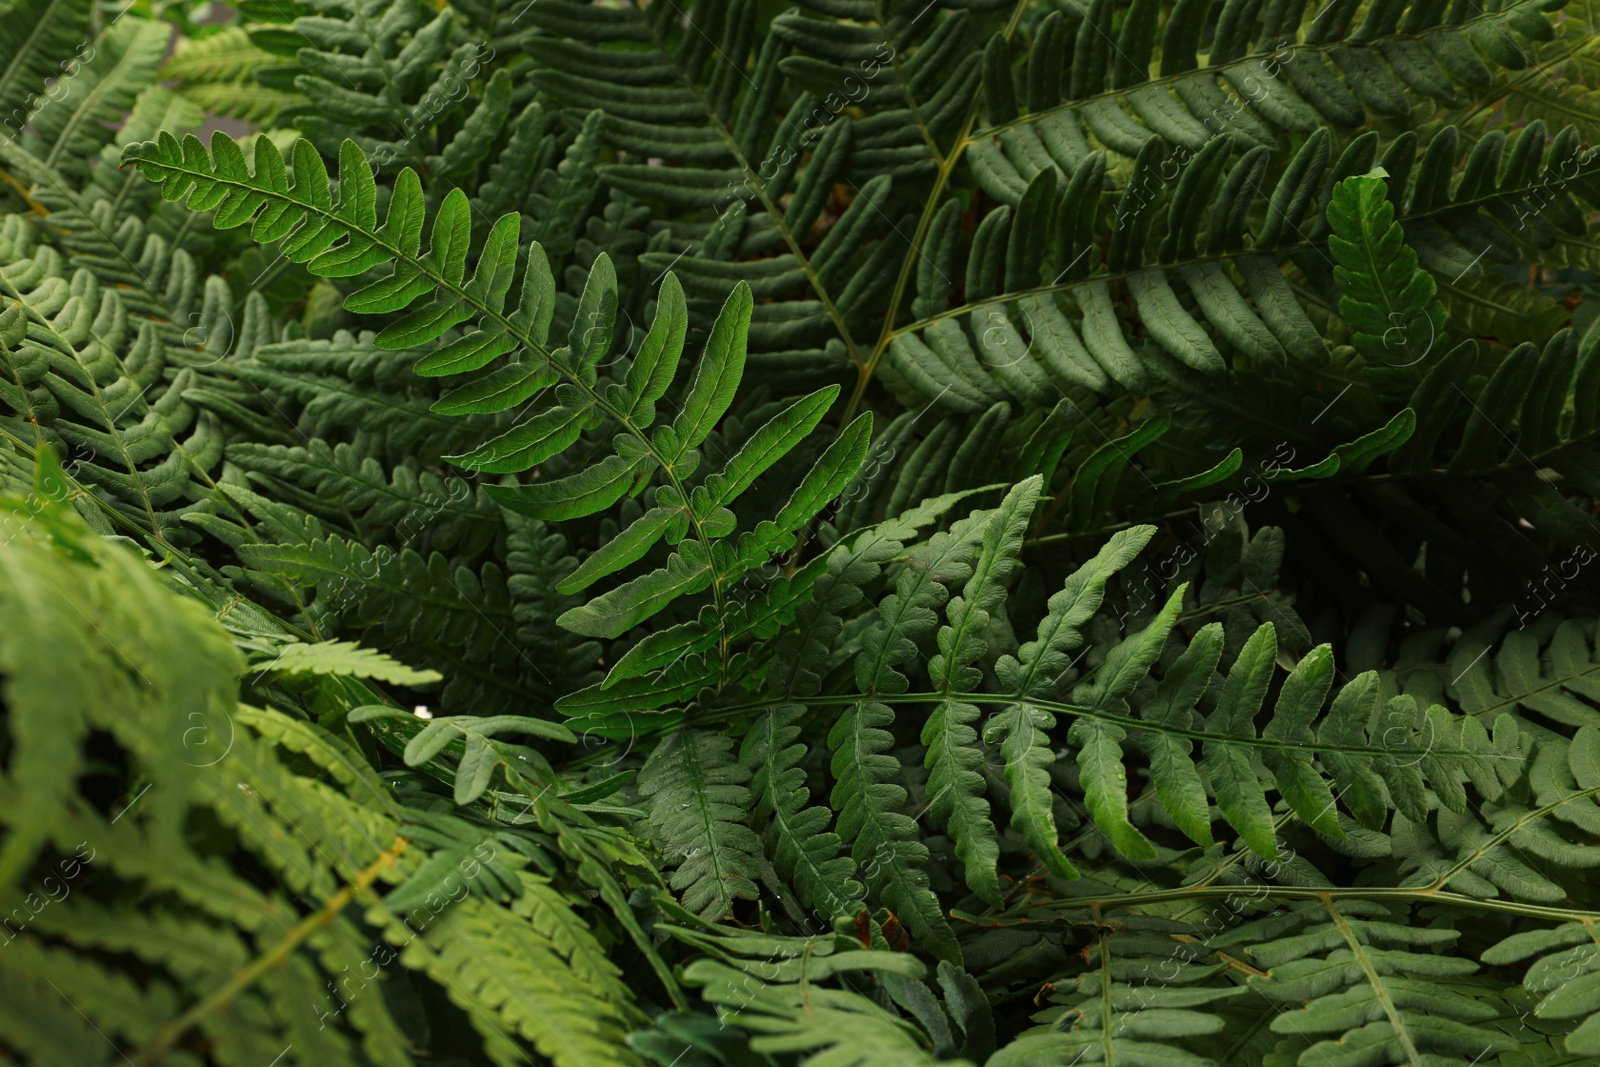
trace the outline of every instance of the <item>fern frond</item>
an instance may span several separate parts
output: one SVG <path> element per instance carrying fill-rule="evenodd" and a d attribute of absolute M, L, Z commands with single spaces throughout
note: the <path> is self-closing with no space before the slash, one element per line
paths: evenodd
<path fill-rule="evenodd" d="M 454 785 L 454 800 L 461 807 L 475 802 L 488 790 L 497 770 L 503 770 L 513 785 L 523 780 L 548 788 L 554 781 L 553 771 L 544 756 L 529 747 L 499 740 L 501 734 L 523 735 L 570 743 L 577 739 L 564 726 L 520 715 L 431 717 L 431 712 L 420 729 L 392 731 L 406 741 L 403 757 L 408 766 L 417 767 L 429 764 L 443 753 L 459 756 L 459 761 L 448 774 Z M 422 715 L 410 716 L 401 711 L 379 705 L 351 710 L 351 722 L 389 719 L 414 727 Z"/>
<path fill-rule="evenodd" d="M 1414 251 L 1405 245 L 1402 227 L 1393 221 L 1394 205 L 1388 200 L 1386 184 L 1378 177 L 1353 177 L 1336 184 L 1327 215 L 1331 230 L 1328 246 L 1340 264 L 1334 275 L 1343 294 L 1339 309 L 1352 330 L 1351 343 L 1370 360 L 1400 367 L 1416 366 L 1434 348 L 1444 329 L 1444 309 L 1436 298 L 1433 279 L 1418 268 Z"/>
<path fill-rule="evenodd" d="M 1482 961 L 1493 966 L 1508 966 L 1528 961 L 1521 986 L 1537 999 L 1533 1009 L 1535 1016 L 1547 1019 L 1581 1019 L 1565 1038 L 1565 1048 L 1575 1055 L 1594 1055 L 1599 1047 L 1595 1038 L 1600 1029 L 1600 1001 L 1596 1001 L 1596 964 L 1600 957 L 1600 941 L 1596 940 L 1597 931 L 1593 921 L 1576 921 L 1513 933 L 1482 953 Z M 1569 767 L 1552 769 L 1556 781 L 1565 776 L 1568 789 L 1574 784 L 1588 791 L 1600 785 L 1595 745 L 1600 736 L 1593 727 L 1583 727 L 1575 736 L 1568 753 Z M 1594 830 L 1593 820 L 1583 819 L 1586 830 Z"/>
<path fill-rule="evenodd" d="M 277 123 L 300 131 L 328 155 L 337 155 L 344 140 L 353 139 L 381 168 L 396 165 L 424 166 L 445 178 L 469 172 L 486 156 L 511 107 L 510 73 L 486 77 L 495 52 L 473 32 L 462 34 L 455 11 L 438 12 L 416 3 L 387 4 L 366 0 L 339 0 L 317 5 L 315 13 L 263 4 L 252 12 L 284 27 L 258 27 L 250 36 L 256 44 L 293 60 L 288 65 L 257 67 L 257 79 L 270 91 L 296 94 L 302 102 L 277 114 Z"/>
<path fill-rule="evenodd" d="M 413 462 L 400 461 L 387 468 L 376 456 L 364 455 L 355 444 L 314 439 L 305 447 L 243 443 L 229 447 L 226 457 L 256 475 L 259 482 L 282 488 L 282 496 L 290 496 L 289 485 L 304 491 L 297 501 L 328 516 L 344 514 L 358 517 L 363 530 L 395 531 L 403 541 L 425 537 L 430 546 L 474 555 L 499 534 L 497 515 L 481 489 L 456 476 L 441 477 Z"/>
<path fill-rule="evenodd" d="M 1055 759 L 1047 733 L 1056 723 L 1056 716 L 1029 700 L 1053 691 L 1060 678 L 1071 666 L 1069 656 L 1083 644 L 1081 628 L 1100 604 L 1106 582 L 1147 543 L 1154 530 L 1146 527 L 1118 533 L 1086 566 L 1073 573 L 1062 590 L 1050 598 L 1048 615 L 1040 624 L 1036 640 L 1023 644 L 1016 656 L 1006 655 L 996 661 L 995 672 L 1002 685 L 1016 694 L 1016 701 L 991 717 L 985 728 L 985 740 L 1000 747 L 1011 789 L 1012 823 L 1058 877 L 1073 878 L 1078 874 L 1058 847 L 1050 780 L 1046 768 Z"/>
<path fill-rule="evenodd" d="M 685 908 L 708 917 L 729 916 L 734 900 L 755 898 L 756 855 L 760 852 L 759 842 L 739 818 L 750 806 L 749 771 L 732 759 L 731 739 L 702 731 L 683 731 L 670 736 L 656 747 L 640 773 L 639 794 L 650 801 L 650 827 L 663 850 L 665 863 L 678 868 L 672 879 L 673 888 L 682 892 Z"/>
<path fill-rule="evenodd" d="M 453 562 L 437 551 L 425 556 L 409 547 L 397 552 L 383 544 L 375 551 L 342 536 L 314 531 L 305 540 L 240 545 L 237 551 L 253 569 L 287 579 L 318 594 L 312 606 L 315 612 L 367 633 L 367 643 L 415 664 L 436 665 L 450 672 L 440 697 L 445 706 L 489 711 L 508 710 L 527 693 L 518 680 L 524 671 L 537 672 L 538 666 L 523 658 L 511 636 L 515 621 L 505 571 L 492 561 L 477 569 Z"/>
<path fill-rule="evenodd" d="M 596 193 L 604 114 L 592 111 L 569 142 L 562 134 L 561 127 L 538 102 L 532 102 L 511 122 L 506 147 L 488 168 L 489 179 L 480 186 L 473 205 L 478 217 L 497 217 L 508 210 L 520 210 L 531 219 L 530 236 L 552 256 L 562 256 L 574 250 Z M 619 243 L 607 241 L 606 247 L 620 249 Z M 530 172 L 539 176 L 531 183 L 526 178 Z"/>
<path fill-rule="evenodd" d="M 999 890 L 995 872 L 998 848 L 987 802 L 981 795 L 983 781 L 975 769 L 983 755 L 971 746 L 978 736 L 970 724 L 980 716 L 977 706 L 947 698 L 931 713 L 920 737 L 927 750 L 929 814 L 947 823 L 970 887 L 987 901 L 998 902 Z M 1016 567 L 1016 555 L 1036 502 L 1040 481 L 1036 476 L 1013 488 L 983 528 L 983 545 L 961 594 L 951 599 L 945 609 L 950 622 L 938 632 L 939 655 L 929 662 L 929 676 L 944 693 L 974 690 L 982 674 L 971 665 L 988 650 L 983 635 L 1005 596 L 1005 583 Z"/>
<path fill-rule="evenodd" d="M 108 812 L 59 804 L 53 818 L 10 819 L 0 864 L 6 885 L 36 862 L 69 884 L 25 931 L 8 925 L 0 980 L 32 1018 L 7 1026 L 7 1048 L 41 1060 L 71 1053 L 87 1064 L 117 1053 L 155 1063 L 194 1041 L 225 1063 L 302 1046 L 324 1063 L 402 1065 L 419 1047 L 379 988 L 407 980 L 389 966 L 398 953 L 480 1017 L 497 1063 L 522 1060 L 515 1033 L 571 1062 L 632 1062 L 622 1032 L 641 1021 L 594 934 L 550 879 L 518 871 L 537 843 L 478 833 L 476 855 L 458 848 L 466 822 L 405 810 L 354 747 L 300 718 L 236 705 L 242 658 L 201 606 L 166 589 L 139 557 L 94 535 L 53 497 L 7 498 L 17 528 L 0 549 L 0 593 L 33 624 L 0 642 L 7 697 L 7 745 L 31 763 L 7 769 L 3 790 L 31 805 L 50 795 L 54 774 L 76 774 L 89 727 L 104 733 L 98 756 L 127 792 Z M 39 703 L 45 691 L 79 693 L 82 720 L 68 723 Z M 73 982 L 69 1021 L 43 998 L 48 979 Z M 184 833 L 203 810 L 214 828 L 203 841 Z M 358 898 L 387 945 L 346 910 Z M 63 473 L 46 457 L 40 471 L 40 491 Z M 42 713 L 54 722 L 44 742 L 36 725 Z M 504 985 L 517 966 L 538 975 Z M 130 892 L 146 902 L 135 912 L 125 910 Z M 498 951 L 514 962 L 483 969 Z M 93 1033 L 100 1047 L 79 1047 L 80 1035 Z M 426 891 L 407 888 L 435 871 Z M 417 898 L 399 914 L 405 891 Z"/>
<path fill-rule="evenodd" d="M 82 0 L 25 0 L 8 6 L 4 26 L 0 31 L 0 50 L 8 57 L 0 71 L 0 105 L 7 117 L 5 124 L 7 139 L 13 138 L 22 131 L 23 119 L 34 107 L 37 96 L 44 92 L 48 80 L 58 77 L 62 62 L 82 61 L 90 30 L 91 4 Z"/>
<path fill-rule="evenodd" d="M 802 938 L 705 929 L 678 922 L 668 928 L 674 936 L 708 954 L 687 966 L 684 977 L 718 1010 L 719 1016 L 751 1032 L 747 1045 L 752 1054 L 797 1053 L 810 1065 L 834 1064 L 863 1067 L 869 1064 L 925 1064 L 930 1054 L 929 1028 L 949 1042 L 950 1028 L 941 1009 L 923 983 L 924 966 L 907 954 L 860 948 L 839 934 Z M 670 1047 L 663 1035 L 650 1035 L 656 1048 Z M 896 1007 L 887 1007 L 871 995 L 880 991 Z M 894 1008 L 904 1006 L 911 1018 L 900 1016 Z M 947 1062 L 970 1064 L 965 1058 Z"/>
<path fill-rule="evenodd" d="M 309 644 L 298 643 L 282 646 L 264 666 L 268 671 L 290 674 L 306 673 L 376 679 L 398 685 L 419 686 L 439 681 L 443 677 L 434 671 L 419 671 L 405 666 L 387 655 L 342 640 Z"/>
<path fill-rule="evenodd" d="M 559 618 L 578 604 L 580 598 L 560 592 L 561 585 L 579 566 L 568 541 L 558 530 L 536 521 L 509 514 L 506 558 L 513 617 L 517 624 L 517 637 L 528 661 L 537 665 L 536 677 L 527 679 L 552 705 L 555 699 L 600 681 L 601 644 L 560 627 Z"/>
<path fill-rule="evenodd" d="M 770 816 L 768 848 L 779 874 L 793 882 L 802 902 L 827 919 L 856 914 L 863 891 L 853 859 L 840 855 L 841 835 L 826 829 L 834 819 L 828 807 L 806 805 L 810 797 L 801 763 L 808 746 L 796 742 L 802 733 L 799 723 L 807 710 L 804 705 L 784 705 L 763 715 L 746 735 L 740 760 L 751 769 L 751 790 L 757 799 L 753 817 L 758 825 Z"/>
<path fill-rule="evenodd" d="M 112 132 L 143 89 L 155 79 L 170 36 L 170 30 L 160 23 L 138 18 L 114 21 L 93 43 L 89 57 L 71 61 L 77 65 L 72 77 L 62 77 L 48 94 L 43 92 L 29 113 L 22 145 L 46 165 L 72 177 L 80 177 L 112 136 Z"/>
<path fill-rule="evenodd" d="M 1212 956 L 1199 928 L 1150 916 L 1136 916 L 1098 926 L 1077 967 L 1051 979 L 1048 997 L 1051 1006 L 1032 1015 L 1035 1023 L 988 1062 L 1016 1066 L 1049 1054 L 1102 1064 L 1127 1060 L 1197 1066 L 1220 1062 L 1197 1054 L 1198 1048 L 1213 1048 L 1229 1020 L 1206 1009 L 1249 993 L 1247 986 L 1226 982 L 1227 965 Z"/>
<path fill-rule="evenodd" d="M 1494 1008 L 1442 988 L 1439 979 L 1471 973 L 1477 967 L 1470 961 L 1428 950 L 1452 942 L 1459 936 L 1455 930 L 1420 927 L 1395 921 L 1401 917 L 1376 904 L 1359 906 L 1305 904 L 1273 927 L 1281 939 L 1274 945 L 1258 947 L 1252 954 L 1269 972 L 1267 978 L 1252 978 L 1250 984 L 1275 1001 L 1306 1002 L 1302 1008 L 1285 1012 L 1271 1023 L 1274 1032 L 1305 1035 L 1316 1042 L 1295 1061 L 1308 1067 L 1325 1055 L 1353 1056 L 1374 1064 L 1413 1064 L 1472 1051 L 1508 1051 L 1516 1046 L 1510 1038 L 1480 1025 L 1495 1014 Z M 1281 937 L 1287 928 L 1297 930 L 1297 936 Z"/>
<path fill-rule="evenodd" d="M 1469 716 L 1487 718 L 1509 713 L 1542 735 L 1551 724 L 1575 728 L 1600 725 L 1600 717 L 1591 704 L 1593 685 L 1589 677 L 1600 668 L 1600 656 L 1595 651 L 1592 623 L 1583 619 L 1562 619 L 1554 615 L 1546 617 L 1538 628 L 1506 630 L 1507 620 L 1494 620 L 1463 633 L 1450 649 L 1446 664 L 1432 672 L 1436 684 L 1447 683 L 1447 691 Z M 1542 585 L 1529 589 L 1523 613 L 1536 613 L 1550 590 Z M 1453 667 L 1453 675 L 1443 677 Z"/>
<path fill-rule="evenodd" d="M 1194 152 L 1219 136 L 1240 152 L 1274 143 L 1280 129 L 1307 135 L 1320 128 L 1345 132 L 1385 118 L 1404 121 L 1430 98 L 1448 103 L 1497 99 L 1491 71 L 1526 67 L 1528 48 L 1552 34 L 1549 18 L 1533 3 L 1459 19 L 1429 5 L 1397 5 L 1355 23 L 1355 6 L 1314 12 L 1231 10 L 1206 45 L 1206 7 L 1189 5 L 1166 14 L 1144 7 L 1114 32 L 1115 5 L 1084 12 L 1074 31 L 1069 79 L 1047 73 L 1060 67 L 1071 29 L 1063 25 L 1050 34 L 1039 28 L 1027 52 L 1028 92 L 1014 97 L 997 74 L 989 78 L 988 128 L 976 132 L 987 143 L 985 184 L 1009 179 L 1018 192 L 1052 156 L 1069 170 L 1091 138 L 1130 159 L 1155 136 Z M 1010 109 L 995 103 L 1002 97 L 1013 100 Z"/>
<path fill-rule="evenodd" d="M 168 360 L 177 365 L 156 322 L 130 317 L 117 291 L 84 270 L 68 274 L 58 250 L 34 244 L 20 217 L 8 215 L 0 224 L 0 253 L 8 264 L 0 275 L 0 292 L 10 301 L 19 326 L 32 322 L 7 343 L 4 357 L 12 387 L 4 401 L 23 422 L 11 431 L 13 439 L 37 445 L 41 440 L 59 442 L 74 456 L 74 479 L 104 489 L 119 514 L 138 527 L 181 545 L 194 539 L 180 521 L 181 507 L 191 504 L 221 460 L 224 433 L 216 417 L 184 397 L 185 390 L 199 384 L 199 373 L 178 364 L 167 380 Z"/>
<path fill-rule="evenodd" d="M 731 554 L 712 543 L 729 532 L 727 504 L 818 423 L 837 390 L 820 390 L 770 421 L 725 467 L 691 492 L 685 480 L 700 464 L 696 449 L 730 405 L 741 376 L 751 299 L 748 288 L 737 288 L 713 326 L 706 349 L 671 427 L 646 434 L 676 368 L 688 324 L 675 280 L 669 278 L 654 323 L 623 383 L 600 383 L 595 364 L 612 348 L 617 296 L 614 270 L 603 256 L 590 273 L 566 349 L 553 353 L 546 345 L 553 309 L 553 280 L 542 251 L 533 245 L 517 310 L 503 311 L 517 257 L 518 216 L 506 215 L 493 226 L 471 280 L 465 280 L 470 207 L 459 189 L 446 196 L 433 223 L 430 252 L 419 253 L 423 228 L 421 184 L 413 171 L 400 173 L 384 227 L 378 228 L 372 174 L 352 141 L 341 147 L 341 200 L 335 208 L 320 160 L 306 142 L 297 142 L 293 187 L 274 148 L 258 139 L 253 173 L 235 141 L 218 133 L 209 156 L 197 139 L 161 141 L 128 148 L 127 159 L 163 185 L 169 200 L 187 196 L 191 208 L 218 206 L 217 223 L 228 228 L 253 220 L 253 238 L 279 241 L 286 256 L 325 276 L 350 276 L 389 262 L 394 272 L 347 298 L 347 308 L 372 312 L 400 311 L 432 292 L 430 301 L 384 329 L 374 343 L 392 349 L 425 345 L 471 317 L 482 316 L 478 328 L 424 357 L 417 372 L 430 376 L 474 370 L 503 355 L 516 354 L 514 361 L 441 398 L 434 409 L 449 413 L 500 413 L 565 378 L 554 405 L 456 461 L 472 469 L 500 472 L 524 471 L 566 450 L 585 428 L 609 417 L 624 428 L 613 455 L 562 479 L 487 490 L 499 503 L 533 517 L 570 518 L 592 513 L 640 490 L 658 470 L 667 481 L 657 493 L 657 507 L 611 544 L 584 582 L 631 562 L 663 535 L 674 541 L 692 529 L 696 539 L 659 570 L 597 599 L 572 616 L 569 624 L 594 635 L 616 636 L 683 595 L 736 578 L 765 559 L 839 491 L 852 472 L 825 458 L 804 481 L 776 521 L 744 536 Z"/>
<path fill-rule="evenodd" d="M 254 122 L 265 122 L 284 109 L 302 106 L 306 99 L 298 92 L 268 87 L 256 81 L 256 72 L 281 64 L 279 57 L 253 43 L 249 28 L 235 25 L 227 27 L 209 37 L 184 39 L 162 67 L 163 76 L 178 80 L 177 92 L 208 111 Z M 153 130 L 138 139 L 143 140 L 154 134 Z M 168 123 L 157 128 L 173 128 Z"/>
<path fill-rule="evenodd" d="M 397 921 L 392 926 L 396 939 L 407 934 L 400 958 L 446 987 L 452 1000 L 465 1009 L 482 1036 L 490 1059 L 503 1067 L 525 1061 L 523 1054 L 501 1026 L 526 1039 L 543 1055 L 562 1065 L 600 1064 L 632 1067 L 642 1061 L 623 1043 L 625 1028 L 637 1018 L 615 968 L 599 961 L 603 953 L 590 932 L 573 922 L 568 903 L 541 879 L 524 874 L 522 895 L 512 907 L 521 922 L 507 922 L 502 910 L 471 897 L 444 914 L 419 940 Z"/>

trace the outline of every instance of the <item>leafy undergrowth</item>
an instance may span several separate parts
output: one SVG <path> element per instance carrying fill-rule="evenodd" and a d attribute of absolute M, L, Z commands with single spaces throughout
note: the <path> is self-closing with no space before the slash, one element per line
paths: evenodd
<path fill-rule="evenodd" d="M 1592 228 L 1600 201 L 1594 3 L 1158 0 L 754 3 L 750 1 L 238 0 L 220 21 L 168 0 L 0 0 L 0 869 L 0 1060 L 33 1065 L 838 1067 L 1087 1064 L 1166 1067 L 1552 1067 L 1600 1059 L 1600 609 L 1591 565 L 1600 549 L 1600 351 Z"/>

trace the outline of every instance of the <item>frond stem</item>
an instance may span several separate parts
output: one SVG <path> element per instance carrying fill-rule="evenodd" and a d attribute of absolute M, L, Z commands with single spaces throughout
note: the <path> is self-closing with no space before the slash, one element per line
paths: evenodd
<path fill-rule="evenodd" d="M 160 1028 L 155 1039 L 132 1059 L 135 1067 L 147 1067 L 164 1055 L 182 1035 L 207 1016 L 226 1007 L 233 999 L 252 986 L 268 971 L 283 964 L 298 947 L 320 930 L 330 925 L 358 893 L 367 888 L 384 871 L 390 868 L 409 845 L 409 839 L 397 836 L 390 846 L 348 884 L 329 898 L 322 907 L 293 926 L 278 943 L 242 970 L 215 992 Z"/>

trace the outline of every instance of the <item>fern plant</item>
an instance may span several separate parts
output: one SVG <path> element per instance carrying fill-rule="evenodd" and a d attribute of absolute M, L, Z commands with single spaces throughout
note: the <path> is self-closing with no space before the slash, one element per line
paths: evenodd
<path fill-rule="evenodd" d="M 1600 205 L 1592 2 L 1154 0 L 631 4 L 238 0 L 217 20 L 181 4 L 0 1 L 0 603 L 0 1059 L 29 1064 L 602 1064 L 723 1067 L 911 1064 L 1436 1065 L 1589 1063 L 1599 1055 L 1600 649 L 1593 576 L 1600 364 L 1591 224 Z"/>

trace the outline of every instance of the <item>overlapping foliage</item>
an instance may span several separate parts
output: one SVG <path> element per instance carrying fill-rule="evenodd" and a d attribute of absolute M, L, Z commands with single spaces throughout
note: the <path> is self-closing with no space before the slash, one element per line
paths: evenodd
<path fill-rule="evenodd" d="M 28 1064 L 973 1065 L 1569 1065 L 1600 1057 L 1600 618 L 1590 566 L 1600 548 L 1600 354 L 1593 227 L 1600 195 L 1593 2 L 808 0 L 788 10 L 751 1 L 239 0 L 222 21 L 165 0 L 0 0 L 0 696 L 0 1056 Z"/>

